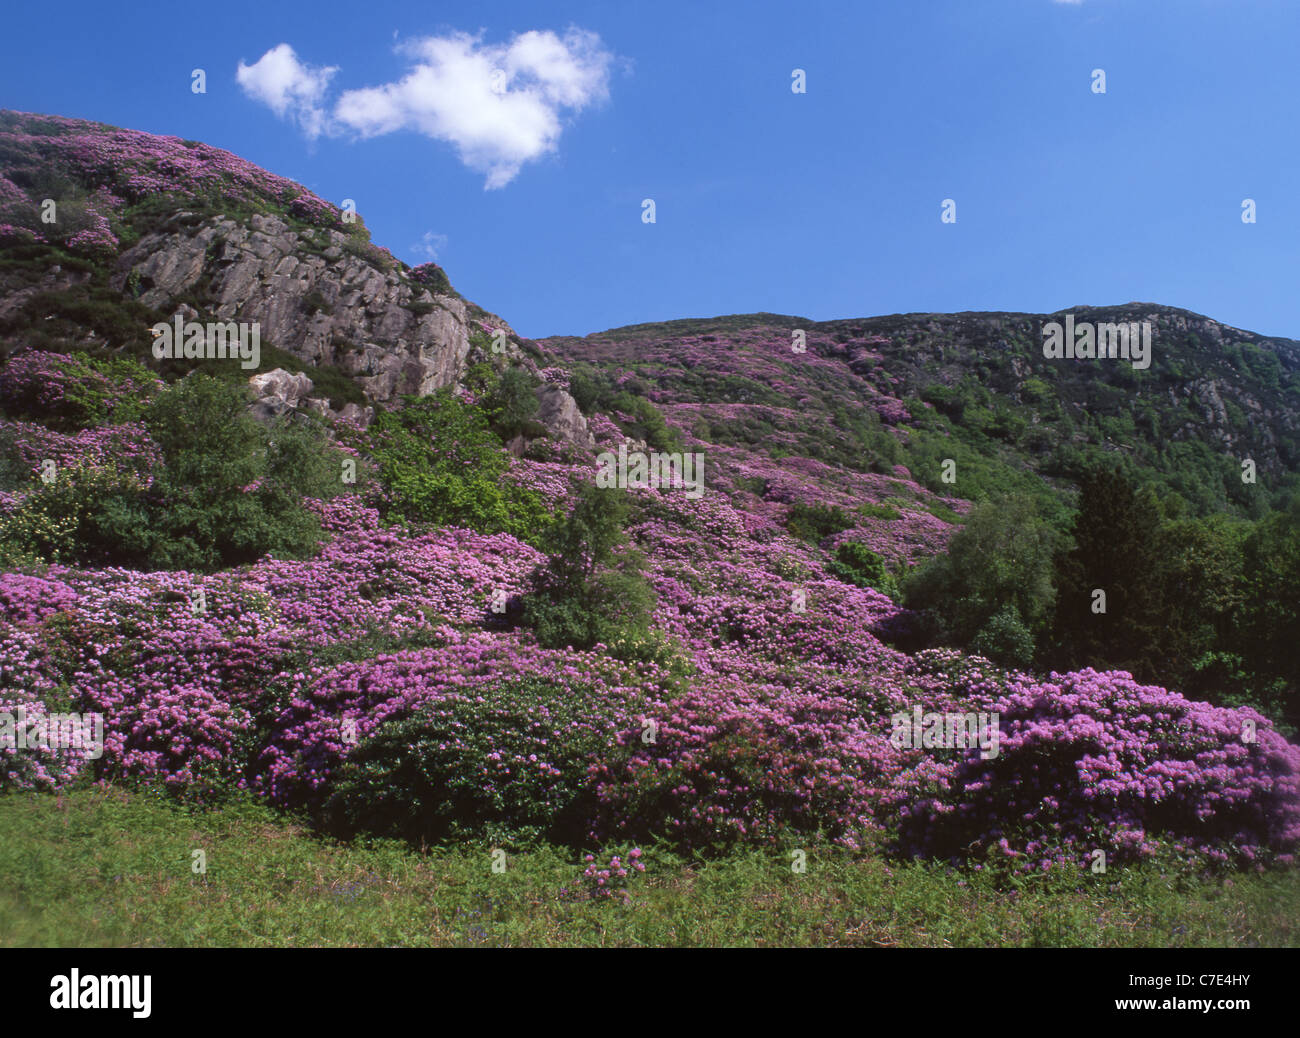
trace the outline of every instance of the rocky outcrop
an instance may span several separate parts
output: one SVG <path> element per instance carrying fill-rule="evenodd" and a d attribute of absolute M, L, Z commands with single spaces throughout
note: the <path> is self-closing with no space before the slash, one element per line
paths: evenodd
<path fill-rule="evenodd" d="M 533 419 L 544 426 L 553 438 L 567 441 L 582 447 L 593 447 L 595 443 L 594 437 L 589 430 L 587 421 L 581 412 L 574 398 L 558 386 L 546 384 L 538 389 L 539 408 Z"/>
<path fill-rule="evenodd" d="M 252 408 L 254 415 L 264 420 L 278 417 L 293 410 L 306 401 L 313 388 L 312 380 L 302 373 L 294 374 L 280 368 L 254 376 L 248 381 L 256 399 Z"/>
<path fill-rule="evenodd" d="M 453 292 L 436 292 L 414 280 L 388 254 L 347 233 L 321 228 L 297 229 L 275 215 L 259 214 L 243 220 L 217 216 L 202 222 L 182 212 L 161 229 L 147 234 L 117 260 L 110 284 L 119 291 L 135 290 L 144 305 L 198 317 L 187 301 L 198 301 L 211 319 L 259 324 L 262 344 L 276 346 L 309 365 L 338 367 L 354 377 L 370 399 L 382 407 L 403 395 L 426 395 L 444 387 L 458 386 L 471 362 L 489 359 L 538 371 L 508 323 L 471 305 Z M 330 415 L 329 402 L 311 397 L 312 385 L 309 377 L 278 369 L 253 377 L 254 412 L 266 420 L 300 407 Z M 594 442 L 572 396 L 557 386 L 540 387 L 538 422 L 554 437 L 585 447 Z M 339 415 L 364 426 L 374 410 L 349 403 Z"/>
<path fill-rule="evenodd" d="M 363 428 L 368 426 L 374 415 L 373 407 L 363 408 L 354 403 L 347 403 L 341 411 L 332 410 L 327 399 L 310 396 L 315 386 L 309 377 L 301 373 L 292 373 L 280 368 L 250 377 L 249 384 L 255 398 L 250 409 L 254 416 L 263 421 L 269 421 L 293 412 L 300 408 L 323 416 L 338 417 Z"/>
<path fill-rule="evenodd" d="M 190 229 L 183 226 L 186 214 L 180 212 L 170 228 L 148 234 L 118 259 L 111 282 L 116 289 L 138 286 L 142 303 L 165 310 L 183 298 L 199 298 L 216 320 L 259 323 L 263 343 L 273 344 L 308 364 L 338 366 L 354 376 L 373 400 L 383 403 L 403 394 L 423 395 L 456 383 L 465 370 L 474 324 L 469 305 L 455 294 L 435 294 L 409 279 L 383 252 L 343 232 L 323 229 L 296 230 L 275 215 L 254 215 L 245 222 L 219 216 Z M 522 356 L 517 337 L 505 322 L 488 314 L 485 324 L 506 331 L 508 355 Z"/>

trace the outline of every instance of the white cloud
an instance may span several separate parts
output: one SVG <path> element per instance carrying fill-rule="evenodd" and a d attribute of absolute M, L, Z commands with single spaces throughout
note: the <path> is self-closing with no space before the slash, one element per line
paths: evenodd
<path fill-rule="evenodd" d="M 236 80 L 248 96 L 267 105 L 280 117 L 288 117 L 298 122 L 308 138 L 315 138 L 328 129 L 328 118 L 321 104 L 330 80 L 338 67 L 314 67 L 302 64 L 291 46 L 283 43 L 267 51 L 253 66 L 246 65 L 241 59 L 236 74 Z"/>
<path fill-rule="evenodd" d="M 351 129 L 365 138 L 408 129 L 452 145 L 465 165 L 485 175 L 485 188 L 500 188 L 512 181 L 523 165 L 555 150 L 563 129 L 562 117 L 608 99 L 609 71 L 613 58 L 594 33 L 572 28 L 562 36 L 549 31 L 530 31 L 517 35 L 507 44 L 483 45 L 481 37 L 462 33 L 412 40 L 396 48 L 411 64 L 403 78 L 382 85 L 344 91 L 327 118 L 319 105 L 333 68 L 312 69 L 300 64 L 288 44 L 280 44 L 249 69 L 240 64 L 239 80 L 247 92 L 283 116 L 290 108 L 309 135 Z"/>
<path fill-rule="evenodd" d="M 411 250 L 414 254 L 423 256 L 430 261 L 438 261 L 440 251 L 446 248 L 449 240 L 447 235 L 428 231 L 423 234 L 421 241 L 411 246 Z"/>

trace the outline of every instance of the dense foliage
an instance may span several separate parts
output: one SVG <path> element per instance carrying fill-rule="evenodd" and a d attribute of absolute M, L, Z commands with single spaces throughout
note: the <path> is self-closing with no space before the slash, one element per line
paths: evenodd
<path fill-rule="evenodd" d="M 957 763 L 935 797 L 906 805 L 903 831 L 918 849 L 958 859 L 1012 860 L 1020 868 L 1045 869 L 1060 862 L 1087 868 L 1099 860 L 1103 866 L 1153 856 L 1161 839 L 1183 855 L 1221 863 L 1251 863 L 1278 855 L 1285 864 L 1294 861 L 1295 839 L 1300 833 L 1300 751 L 1267 727 L 1254 710 L 1215 708 L 1157 688 L 1140 686 L 1126 674 L 1085 670 L 1038 683 L 1015 678 L 1001 691 L 987 681 L 969 688 L 974 700 L 999 713 L 1002 733 L 998 756 L 987 761 L 971 753 Z"/>
<path fill-rule="evenodd" d="M 523 607 L 524 619 L 535 631 L 540 644 L 552 648 L 570 647 L 583 649 L 630 640 L 639 641 L 647 636 L 653 595 L 641 572 L 645 558 L 627 544 L 624 528 L 630 510 L 625 492 L 615 489 L 602 489 L 587 483 L 579 493 L 567 518 L 555 528 L 549 542 L 550 555 L 546 564 L 538 568 Z"/>
<path fill-rule="evenodd" d="M 435 699 L 407 718 L 389 719 L 373 731 L 349 755 L 322 813 L 326 824 L 348 836 L 361 832 L 402 838 L 416 844 L 458 839 L 501 841 L 542 838 L 581 845 L 591 813 L 593 795 L 586 776 L 592 760 L 607 753 L 613 735 L 628 724 L 631 704 L 615 700 L 590 686 L 525 678 L 476 687 Z"/>
<path fill-rule="evenodd" d="M 128 362 L 121 363 L 115 389 L 95 366 L 75 358 L 40 358 L 38 370 L 59 375 L 45 383 L 50 391 L 34 394 L 27 388 L 34 365 L 20 359 L 4 370 L 0 392 L 19 416 L 50 419 L 55 426 L 89 426 L 74 437 L 22 421 L 8 424 L 10 488 L 26 491 L 0 536 L 0 552 L 52 562 L 208 571 L 254 560 L 268 551 L 296 557 L 312 551 L 320 538 L 316 517 L 301 504 L 303 495 L 325 496 L 343 489 L 339 460 L 326 448 L 321 429 L 304 421 L 282 421 L 269 428 L 248 414 L 248 389 L 198 373 L 161 390 Z M 131 424 L 93 426 L 93 418 L 119 417 L 140 417 Z"/>
<path fill-rule="evenodd" d="M 333 228 L 337 211 L 299 188 L 195 143 L 6 114 L 0 121 L 0 202 L 17 220 L 1 228 L 0 287 L 25 293 L 0 321 L 6 359 L 0 377 L 0 712 L 101 714 L 103 754 L 0 742 L 0 785 L 45 790 L 94 780 L 207 801 L 253 795 L 338 833 L 436 841 L 601 843 L 577 885 L 591 895 L 624 888 L 633 842 L 686 856 L 831 843 L 1017 872 L 1090 869 L 1097 850 L 1116 863 L 1172 854 L 1190 868 L 1290 865 L 1298 848 L 1296 716 L 1300 504 L 1294 504 L 1296 356 L 1292 344 L 1227 331 L 1207 346 L 1205 319 L 1159 310 L 1164 347 L 1151 371 L 1044 365 L 1033 349 L 1031 315 L 927 315 L 817 324 L 772 315 L 648 326 L 491 354 L 483 324 L 457 386 L 377 412 L 370 426 L 302 412 L 272 423 L 253 418 L 241 371 L 141 367 L 153 312 L 107 285 L 111 256 L 147 228 L 222 213 L 282 212 L 296 227 Z M 623 446 L 702 455 L 700 495 L 672 487 L 599 488 L 592 482 L 596 454 Z M 998 712 L 1001 750 L 893 741 L 896 716 Z M 540 383 L 568 388 L 588 420 L 569 442 L 553 442 L 536 423 Z M 43 238 L 31 219 L 31 192 L 48 187 L 69 203 L 70 233 Z M 402 274 L 357 231 L 346 247 L 431 293 L 450 293 L 444 272 L 430 264 Z M 337 373 L 329 397 L 364 401 L 359 385 Z M 1257 454 L 1260 481 L 1242 480 L 1241 452 Z M 1200 418 L 1211 390 L 1235 407 Z M 70 274 L 62 289 L 41 287 L 52 266 Z M 40 179 L 55 162 L 69 170 L 66 185 Z"/>
<path fill-rule="evenodd" d="M 445 390 L 426 398 L 407 398 L 400 409 L 379 414 L 371 428 L 372 450 L 380 479 L 389 492 L 390 513 L 423 522 L 458 525 L 486 532 L 506 532 L 533 542 L 551 521 L 541 495 L 501 479 L 509 464 L 485 414 Z"/>

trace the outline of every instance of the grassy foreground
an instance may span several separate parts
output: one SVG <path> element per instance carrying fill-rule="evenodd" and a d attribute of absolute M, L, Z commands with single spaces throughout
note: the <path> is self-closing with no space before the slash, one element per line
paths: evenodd
<path fill-rule="evenodd" d="M 631 882 L 631 900 L 583 898 L 580 854 L 551 847 L 508 856 L 504 873 L 493 873 L 489 847 L 415 851 L 398 844 L 340 845 L 325 841 L 254 803 L 236 803 L 219 812 L 189 812 L 147 794 L 85 788 L 59 796 L 25 793 L 0 796 L 0 946 L 541 946 L 788 945 L 929 946 L 1291 946 L 1300 943 L 1300 871 L 1210 879 L 1164 875 L 1155 867 L 1113 871 L 1106 877 L 1033 879 L 1001 891 L 982 876 L 876 858 L 856 861 L 832 849 L 809 849 L 805 874 L 793 873 L 789 855 L 750 853 L 707 864 L 687 863 L 649 848 L 646 870 Z M 194 850 L 205 852 L 206 875 L 193 872 Z"/>

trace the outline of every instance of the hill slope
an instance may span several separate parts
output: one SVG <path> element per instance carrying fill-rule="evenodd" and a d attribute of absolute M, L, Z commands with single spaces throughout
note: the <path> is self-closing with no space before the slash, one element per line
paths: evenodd
<path fill-rule="evenodd" d="M 1197 868 L 1293 863 L 1300 840 L 1300 752 L 1237 686 L 1202 703 L 1091 659 L 1063 674 L 1008 668 L 950 647 L 920 651 L 898 588 L 915 565 L 956 557 L 1020 564 L 1022 519 L 1045 572 L 1053 561 L 1041 519 L 1002 498 L 1028 498 L 1068 540 L 1075 479 L 1094 462 L 1115 459 L 1136 480 L 1176 491 L 1195 511 L 1263 514 L 1287 493 L 1296 456 L 1296 343 L 1250 336 L 1183 312 L 1145 305 L 1076 314 L 1153 321 L 1152 368 L 1047 362 L 1033 314 L 909 315 L 815 324 L 768 314 L 630 328 L 531 344 L 451 291 L 441 270 L 400 265 L 329 204 L 216 148 L 68 120 L 0 114 L 1 284 L 0 453 L 0 707 L 102 718 L 102 753 L 75 747 L 1 746 L 0 786 L 44 790 L 100 778 L 208 802 L 251 793 L 341 836 L 369 832 L 426 842 L 622 847 L 646 839 L 699 858 L 750 845 L 916 856 L 990 869 L 1088 876 L 1098 847 L 1116 864 L 1163 856 Z M 1163 603 L 1183 607 L 1202 558 L 1223 555 L 1224 587 L 1194 642 L 1233 676 L 1252 667 L 1293 696 L 1294 582 L 1275 579 L 1300 552 L 1291 513 L 1203 524 L 1104 481 L 1080 500 L 1124 535 L 1183 538 L 1118 545 L 1139 584 L 1143 557 L 1173 562 Z M 262 368 L 302 369 L 315 384 L 255 421 L 239 365 L 153 358 L 150 325 L 172 315 L 263 324 Z M 703 455 L 702 484 L 692 487 L 592 480 L 614 452 Z M 1224 638 L 1249 631 L 1268 652 L 1243 662 Z M 1153 627 L 1114 586 L 1112 616 Z M 994 572 L 999 593 L 1017 593 L 1015 568 Z M 1244 451 L 1260 469 L 1256 484 L 1239 480 Z M 1054 590 L 1077 597 L 1095 588 L 1081 577 Z M 939 731 L 924 717 L 983 718 Z M 979 621 L 1008 627 L 996 597 Z M 63 215 L 42 223 L 44 197 Z"/>
<path fill-rule="evenodd" d="M 591 363 L 642 391 L 698 442 L 747 447 L 760 454 L 798 454 L 859 471 L 885 472 L 902 460 L 928 488 L 978 500 L 998 486 L 1034 487 L 1016 474 L 1031 473 L 1065 487 L 1098 460 L 1116 460 L 1135 478 L 1182 494 L 1199 513 L 1231 508 L 1257 515 L 1293 485 L 1300 460 L 1300 342 L 1257 336 L 1182 310 L 1145 303 L 1039 315 L 1008 313 L 911 314 L 822 322 L 765 314 L 635 325 L 579 339 L 558 336 L 542 342 L 566 364 Z M 1150 321 L 1153 342 L 1150 368 L 1140 371 L 1124 360 L 1053 360 L 1044 357 L 1042 327 L 1067 313 L 1081 323 Z M 940 462 L 951 452 L 939 440 L 954 438 L 977 454 L 975 474 L 959 463 L 955 484 L 942 484 Z M 1254 460 L 1267 492 L 1242 485 L 1241 460 Z M 792 332 L 802 329 L 806 352 L 794 353 Z M 988 469 L 992 460 L 1009 470 L 996 475 Z M 897 448 L 879 433 L 892 428 Z"/>
<path fill-rule="evenodd" d="M 503 320 L 460 297 L 434 263 L 411 268 L 371 242 L 362 218 L 222 150 L 195 142 L 56 117 L 0 111 L 0 350 L 73 346 L 98 355 L 129 355 L 150 361 L 151 325 L 180 313 L 193 320 L 260 324 L 262 372 L 278 367 L 309 375 L 320 398 L 359 419 L 362 406 L 457 385 L 474 362 L 510 363 L 537 370 L 522 341 Z M 189 367 L 168 362 L 160 370 L 173 378 Z M 549 411 L 572 411 L 560 400 Z"/>

